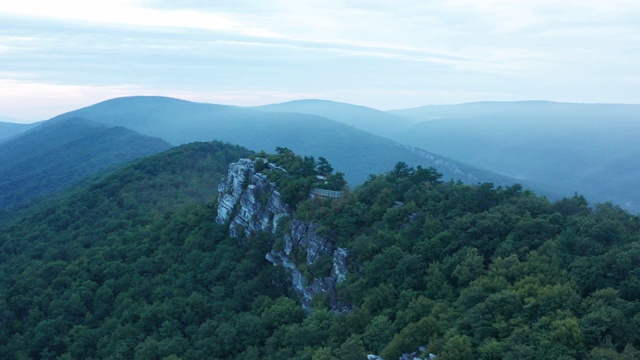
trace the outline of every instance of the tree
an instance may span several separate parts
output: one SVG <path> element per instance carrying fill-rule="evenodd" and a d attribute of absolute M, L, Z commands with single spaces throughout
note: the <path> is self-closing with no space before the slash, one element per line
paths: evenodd
<path fill-rule="evenodd" d="M 463 250 L 465 253 L 460 263 L 456 265 L 452 273 L 452 278 L 456 280 L 458 287 L 465 287 L 472 281 L 479 277 L 484 271 L 484 259 L 476 248 L 468 248 Z"/>
<path fill-rule="evenodd" d="M 473 360 L 472 345 L 470 339 L 466 336 L 457 334 L 454 332 L 449 332 L 445 338 L 445 342 L 441 354 L 438 354 L 443 358 L 449 360 Z"/>
<path fill-rule="evenodd" d="M 414 170 L 414 169 L 404 162 L 400 161 L 394 166 L 394 168 L 391 173 L 393 179 L 397 180 L 398 179 L 405 178 L 413 174 Z"/>
<path fill-rule="evenodd" d="M 325 176 L 325 177 L 330 175 L 333 171 L 334 170 L 331 165 L 326 158 L 320 156 L 316 164 L 316 170 L 320 175 Z"/>
<path fill-rule="evenodd" d="M 550 341 L 557 342 L 569 348 L 576 349 L 582 348 L 584 345 L 584 337 L 578 321 L 575 317 L 570 317 L 552 322 L 552 331 L 550 335 Z"/>
<path fill-rule="evenodd" d="M 322 186 L 330 190 L 340 191 L 344 189 L 347 184 L 347 182 L 344 177 L 345 174 L 341 172 L 337 172 L 334 174 L 330 174 L 332 175 L 327 176 L 326 183 Z"/>
<path fill-rule="evenodd" d="M 276 149 L 275 150 L 278 155 L 292 155 L 293 153 L 294 152 L 290 149 L 285 147 L 276 147 Z"/>
<path fill-rule="evenodd" d="M 398 357 L 403 353 L 409 353 L 413 352 L 421 346 L 428 344 L 431 337 L 432 337 L 438 332 L 438 324 L 436 319 L 431 316 L 426 316 L 417 322 L 413 322 L 404 327 L 400 332 L 393 336 L 393 338 L 381 353 L 383 358 L 393 359 Z M 469 352 L 470 350 L 470 340 L 469 342 Z"/>
<path fill-rule="evenodd" d="M 361 337 L 358 335 L 351 335 L 336 351 L 336 355 L 338 359 L 345 360 L 359 360 L 363 359 L 366 354 L 366 351 L 362 343 Z"/>
<path fill-rule="evenodd" d="M 265 326 L 271 330 L 276 329 L 284 325 L 294 323 L 300 322 L 304 316 L 304 313 L 299 303 L 298 303 L 292 299 L 285 297 L 279 297 L 272 306 L 264 310 L 261 316 Z"/>
<path fill-rule="evenodd" d="M 338 358 L 334 357 L 330 348 L 325 347 L 321 347 L 313 352 L 312 357 L 311 355 L 311 360 L 338 360 Z"/>
<path fill-rule="evenodd" d="M 391 322 L 387 316 L 383 315 L 378 315 L 372 319 L 370 323 L 367 326 L 363 335 L 363 342 L 367 350 L 378 354 L 391 339 L 393 335 L 393 328 Z"/>
<path fill-rule="evenodd" d="M 419 165 L 413 174 L 413 178 L 412 180 L 414 184 L 425 183 L 437 184 L 441 183 L 440 179 L 442 178 L 442 174 L 439 173 L 434 167 L 430 167 L 425 169 Z"/>

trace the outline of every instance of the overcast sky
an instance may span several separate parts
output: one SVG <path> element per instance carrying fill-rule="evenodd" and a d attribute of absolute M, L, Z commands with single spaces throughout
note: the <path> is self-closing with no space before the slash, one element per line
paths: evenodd
<path fill-rule="evenodd" d="M 640 103 L 640 0 L 528 0 L 452 0 L 448 1 L 410 0 L 321 0 L 111 0 L 107 1 L 45 0 L 0 0 L 0 116 L 23 120 L 39 120 L 114 97 L 133 95 L 162 95 L 203 102 L 239 105 L 257 105 L 303 98 L 320 98 L 386 109 L 487 100 L 514 100 L 537 99 L 572 102 Z"/>

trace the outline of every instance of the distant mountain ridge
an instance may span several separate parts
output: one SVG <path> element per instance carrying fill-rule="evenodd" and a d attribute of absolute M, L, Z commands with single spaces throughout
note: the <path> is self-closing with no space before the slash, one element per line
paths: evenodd
<path fill-rule="evenodd" d="M 366 107 L 324 100 L 300 100 L 251 108 L 191 102 L 173 98 L 139 96 L 113 99 L 57 116 L 46 122 L 47 126 L 75 117 L 86 118 L 108 127 L 120 126 L 148 136 L 160 138 L 173 145 L 202 141 L 218 140 L 241 145 L 256 151 L 272 151 L 277 147 L 288 147 L 300 154 L 326 157 L 338 171 L 344 172 L 351 185 L 363 183 L 369 175 L 386 171 L 401 160 L 412 166 L 434 166 L 448 179 L 461 179 L 467 183 L 492 182 L 498 185 L 508 185 L 517 182 L 553 198 L 570 195 L 577 192 L 597 201 L 613 201 L 632 211 L 640 211 L 640 194 L 634 186 L 640 176 L 640 150 L 636 140 L 640 135 L 640 105 L 612 104 L 573 104 L 544 101 L 483 102 L 454 105 L 436 105 L 385 112 Z"/>
<path fill-rule="evenodd" d="M 375 109 L 367 107 L 332 101 L 313 99 L 298 100 L 282 103 L 259 106 L 254 108 L 262 111 L 292 113 L 302 113 L 316 115 L 324 117 L 341 122 L 359 129 L 367 131 L 380 136 L 387 137 L 389 133 L 397 131 L 399 127 L 405 127 L 411 124 L 406 118 Z"/>
<path fill-rule="evenodd" d="M 628 104 L 590 104 L 560 103 L 545 101 L 521 101 L 517 102 L 489 102 L 428 106 L 389 112 L 396 115 L 404 116 L 420 122 L 391 135 L 394 140 L 414 146 L 424 147 L 448 157 L 520 179 L 545 183 L 564 193 L 577 192 L 599 202 L 612 201 L 633 212 L 640 212 L 640 193 L 636 185 L 640 177 L 640 117 L 640 105 Z"/>
<path fill-rule="evenodd" d="M 28 130 L 38 125 L 37 123 L 31 123 L 27 124 L 10 122 L 0 122 L 0 142 L 13 136 Z"/>
<path fill-rule="evenodd" d="M 406 109 L 389 110 L 387 113 L 411 119 L 415 121 L 425 121 L 446 119 L 480 117 L 497 115 L 516 114 L 524 115 L 543 114 L 567 117 L 586 116 L 590 117 L 613 116 L 635 116 L 640 109 L 640 105 L 636 104 L 581 103 L 567 103 L 542 100 L 527 100 L 523 101 L 493 101 L 473 102 L 449 105 L 428 105 Z"/>
<path fill-rule="evenodd" d="M 354 185 L 364 182 L 369 175 L 386 171 L 401 160 L 412 166 L 418 165 L 439 167 L 438 161 L 456 164 L 458 173 L 454 173 L 451 168 L 440 168 L 446 178 L 460 179 L 459 172 L 464 172 L 464 180 L 472 183 L 490 181 L 499 184 L 511 184 L 514 180 L 485 171 L 433 154 L 427 157 L 414 153 L 394 141 L 371 134 L 331 119 L 315 115 L 290 112 L 266 112 L 253 108 L 197 103 L 172 98 L 140 96 L 113 99 L 57 116 L 49 121 L 54 122 L 73 117 L 84 117 L 109 126 L 122 126 L 146 135 L 161 138 L 175 145 L 198 141 L 218 140 L 241 145 L 256 151 L 272 151 L 277 147 L 287 147 L 300 154 L 326 157 L 338 171 L 344 172 L 348 181 Z M 395 118 L 378 111 L 384 118 Z M 364 108 L 359 111 L 371 112 L 376 110 Z"/>
<path fill-rule="evenodd" d="M 302 100 L 259 107 L 266 110 L 319 114 L 383 136 L 404 144 L 430 151 L 458 161 L 514 178 L 548 195 L 581 193 L 597 201 L 612 201 L 632 211 L 640 211 L 640 194 L 634 185 L 640 178 L 639 162 L 640 152 L 637 140 L 640 136 L 640 104 L 594 104 L 564 103 L 540 100 L 504 102 L 498 101 L 475 102 L 452 105 L 430 105 L 413 108 L 387 111 L 392 117 L 381 117 L 377 110 L 346 104 L 317 100 Z M 393 121 L 402 117 L 405 121 Z"/>

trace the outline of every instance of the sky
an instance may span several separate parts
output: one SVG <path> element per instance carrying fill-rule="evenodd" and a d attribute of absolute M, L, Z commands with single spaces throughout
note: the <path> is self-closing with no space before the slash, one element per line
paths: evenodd
<path fill-rule="evenodd" d="M 104 0 L 0 0 L 0 120 L 24 122 L 40 120 L 115 97 L 137 95 L 162 95 L 200 102 L 248 106 L 311 98 L 332 100 L 367 106 L 383 110 L 476 101 L 544 100 L 585 103 L 640 103 L 640 3 L 636 0 L 436 0 L 321 0 Z"/>

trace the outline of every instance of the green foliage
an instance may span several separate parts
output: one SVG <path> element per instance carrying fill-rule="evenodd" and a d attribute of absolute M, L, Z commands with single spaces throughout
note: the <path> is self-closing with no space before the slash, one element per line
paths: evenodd
<path fill-rule="evenodd" d="M 382 356 L 389 359 L 396 358 L 404 352 L 412 352 L 420 346 L 425 345 L 429 342 L 430 337 L 434 336 L 438 330 L 438 325 L 436 319 L 431 316 L 426 316 L 418 321 L 410 323 L 397 333 L 382 352 Z"/>
<path fill-rule="evenodd" d="M 312 156 L 304 156 L 297 155 L 290 149 L 283 147 L 276 147 L 276 155 L 268 155 L 264 153 L 258 154 L 256 171 L 261 171 L 266 172 L 270 179 L 276 183 L 281 195 L 282 200 L 294 209 L 302 202 L 309 197 L 310 192 L 312 188 L 321 188 L 329 190 L 341 191 L 345 189 L 347 185 L 344 174 L 339 172 L 332 175 L 333 169 L 331 165 L 324 157 L 320 157 L 317 162 Z M 269 170 L 264 161 L 276 165 L 276 168 Z"/>
<path fill-rule="evenodd" d="M 0 242 L 0 357 L 8 359 L 32 358 L 267 359 L 361 359 L 368 353 L 379 353 L 389 360 L 423 347 L 445 359 L 636 359 L 640 342 L 640 237 L 640 220 L 607 203 L 590 210 L 580 196 L 552 203 L 517 186 L 502 188 L 487 184 L 472 186 L 442 181 L 433 169 L 412 168 L 400 162 L 390 173 L 370 177 L 369 181 L 336 201 L 310 200 L 304 190 L 317 185 L 317 174 L 325 175 L 330 165 L 279 147 L 276 155 L 258 154 L 260 171 L 268 172 L 297 210 L 278 227 L 282 230 L 292 218 L 317 222 L 323 236 L 348 250 L 349 276 L 337 286 L 337 299 L 321 294 L 312 300 L 314 309 L 306 315 L 288 284 L 288 274 L 264 260 L 265 253 L 281 245 L 281 234 L 255 234 L 241 244 L 227 236 L 226 229 L 215 224 L 215 189 L 229 162 L 249 154 L 245 149 L 217 143 L 183 146 L 124 167 L 52 201 L 28 209 L 1 223 Z M 331 260 L 329 256 L 304 270 L 308 276 L 324 277 L 330 272 Z M 336 313 L 327 308 L 336 299 L 350 305 L 350 312 Z M 271 169 L 269 163 L 287 170 Z"/>
<path fill-rule="evenodd" d="M 447 334 L 444 345 L 442 349 L 442 357 L 446 359 L 457 360 L 472 360 L 473 358 L 472 345 L 470 339 L 464 335 L 459 335 L 454 333 L 452 334 Z"/>

